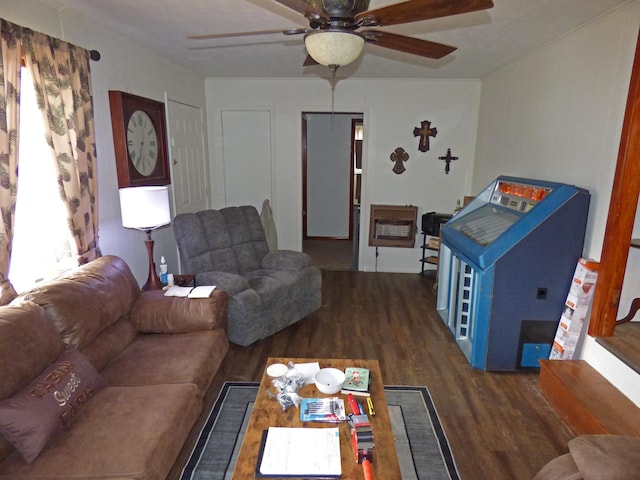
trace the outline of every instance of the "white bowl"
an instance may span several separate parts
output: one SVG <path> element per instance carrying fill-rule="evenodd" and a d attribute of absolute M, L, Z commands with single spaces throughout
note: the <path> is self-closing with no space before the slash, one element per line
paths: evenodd
<path fill-rule="evenodd" d="M 322 368 L 316 372 L 314 379 L 316 386 L 320 392 L 327 394 L 334 394 L 340 392 L 345 378 L 344 372 L 335 368 Z"/>

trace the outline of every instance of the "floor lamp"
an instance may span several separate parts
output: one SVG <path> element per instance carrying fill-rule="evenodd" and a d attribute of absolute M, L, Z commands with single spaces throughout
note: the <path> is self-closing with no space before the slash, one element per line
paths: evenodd
<path fill-rule="evenodd" d="M 124 227 L 145 231 L 146 235 L 145 243 L 149 259 L 149 272 L 147 281 L 141 290 L 152 290 L 161 289 L 163 285 L 157 274 L 153 257 L 154 242 L 151 238 L 151 231 L 161 226 L 171 223 L 168 189 L 166 186 L 151 186 L 147 187 L 135 187 L 123 188 L 119 190 L 122 221 Z"/>

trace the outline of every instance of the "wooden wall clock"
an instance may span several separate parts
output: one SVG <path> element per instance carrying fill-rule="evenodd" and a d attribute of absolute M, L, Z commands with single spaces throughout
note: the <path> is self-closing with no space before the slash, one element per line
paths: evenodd
<path fill-rule="evenodd" d="M 167 140 L 164 104 L 160 102 L 119 91 L 109 91 L 109 96 L 114 143 L 117 174 L 119 188 L 154 185 L 166 185 L 170 183 L 170 175 L 167 154 Z"/>

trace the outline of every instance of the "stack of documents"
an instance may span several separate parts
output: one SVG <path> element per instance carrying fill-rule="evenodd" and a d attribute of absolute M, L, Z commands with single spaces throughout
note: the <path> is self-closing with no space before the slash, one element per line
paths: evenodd
<path fill-rule="evenodd" d="M 258 477 L 279 476 L 328 477 L 339 477 L 341 473 L 341 464 L 339 431 L 338 427 L 322 428 L 297 428 L 271 427 L 264 433 L 255 474 Z"/>

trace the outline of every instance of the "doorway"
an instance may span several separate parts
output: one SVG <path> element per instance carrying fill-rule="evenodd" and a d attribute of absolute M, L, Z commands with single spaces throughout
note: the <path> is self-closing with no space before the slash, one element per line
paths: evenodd
<path fill-rule="evenodd" d="M 364 136 L 363 117 L 362 113 L 315 113 L 303 112 L 302 117 L 303 229 L 303 251 L 311 256 L 318 267 L 331 270 L 358 270 L 359 231 L 360 226 L 359 215 L 361 197 L 362 155 L 362 145 Z"/>

